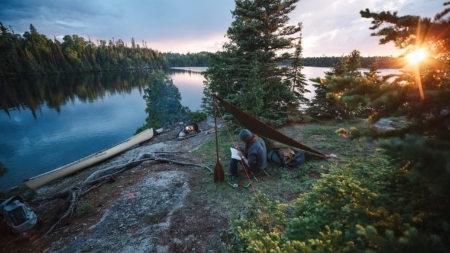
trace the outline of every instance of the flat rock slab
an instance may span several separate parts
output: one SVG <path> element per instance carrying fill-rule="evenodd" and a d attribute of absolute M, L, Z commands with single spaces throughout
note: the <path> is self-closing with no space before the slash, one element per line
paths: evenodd
<path fill-rule="evenodd" d="M 168 247 L 163 245 L 158 245 L 155 239 L 159 233 L 164 233 L 169 226 L 171 221 L 171 215 L 175 211 L 183 206 L 183 202 L 190 190 L 187 182 L 188 176 L 185 172 L 177 171 L 164 171 L 153 173 L 136 184 L 128 188 L 124 189 L 121 195 L 104 214 L 100 222 L 90 227 L 88 233 L 81 233 L 73 239 L 70 243 L 60 250 L 49 252 L 60 252 L 58 253 L 71 252 L 168 252 Z M 51 248 L 58 248 L 58 241 Z"/>

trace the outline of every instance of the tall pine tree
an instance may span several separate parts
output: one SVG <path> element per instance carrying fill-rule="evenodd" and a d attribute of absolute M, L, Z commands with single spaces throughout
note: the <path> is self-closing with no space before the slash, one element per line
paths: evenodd
<path fill-rule="evenodd" d="M 279 68 L 280 63 L 293 58 L 293 53 L 280 53 L 283 51 L 288 52 L 297 46 L 297 57 L 301 55 L 300 36 L 293 36 L 301 31 L 301 25 L 288 25 L 289 18 L 288 14 L 293 11 L 298 0 L 235 0 L 236 8 L 232 12 L 234 19 L 226 34 L 231 42 L 224 44 L 224 52 L 217 52 L 211 59 L 210 65 L 205 74 L 205 91 L 210 92 L 217 92 L 220 96 L 225 98 L 247 112 L 272 125 L 279 125 L 285 123 L 288 119 L 288 108 L 298 108 L 300 103 L 306 100 L 303 96 L 304 88 L 304 82 L 301 75 L 301 61 L 296 61 L 295 66 L 288 68 Z"/>

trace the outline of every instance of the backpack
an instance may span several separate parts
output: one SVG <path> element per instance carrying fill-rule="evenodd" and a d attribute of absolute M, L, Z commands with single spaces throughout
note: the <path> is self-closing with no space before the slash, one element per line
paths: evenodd
<path fill-rule="evenodd" d="M 285 167 L 296 167 L 302 165 L 305 161 L 305 156 L 304 151 L 295 151 L 291 149 L 287 148 L 279 148 L 281 149 L 277 149 L 269 150 L 267 156 L 268 161 L 283 165 Z"/>
<path fill-rule="evenodd" d="M 14 196 L 7 199 L 0 204 L 0 215 L 6 223 L 10 230 L 18 234 L 23 232 L 34 227 L 39 221 L 38 215 L 25 203 L 22 197 L 18 196 Z"/>

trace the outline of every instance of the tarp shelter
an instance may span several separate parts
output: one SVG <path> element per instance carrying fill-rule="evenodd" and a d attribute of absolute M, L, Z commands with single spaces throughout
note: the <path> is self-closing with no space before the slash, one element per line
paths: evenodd
<path fill-rule="evenodd" d="M 253 116 L 243 111 L 214 94 L 212 94 L 225 108 L 229 112 L 238 120 L 240 124 L 254 133 L 259 135 L 290 146 L 295 147 L 300 149 L 322 157 L 327 158 L 328 156 L 299 142 L 285 135 L 274 128 L 262 122 Z"/>

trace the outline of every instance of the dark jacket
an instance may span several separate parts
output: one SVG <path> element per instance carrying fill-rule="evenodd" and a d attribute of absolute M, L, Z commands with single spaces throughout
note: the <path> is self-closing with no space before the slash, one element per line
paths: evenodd
<path fill-rule="evenodd" d="M 248 164 L 252 170 L 262 170 L 266 168 L 267 166 L 267 151 L 265 143 L 263 139 L 259 137 L 255 137 L 249 144 L 246 145 L 245 152 L 245 156 L 248 160 Z"/>

